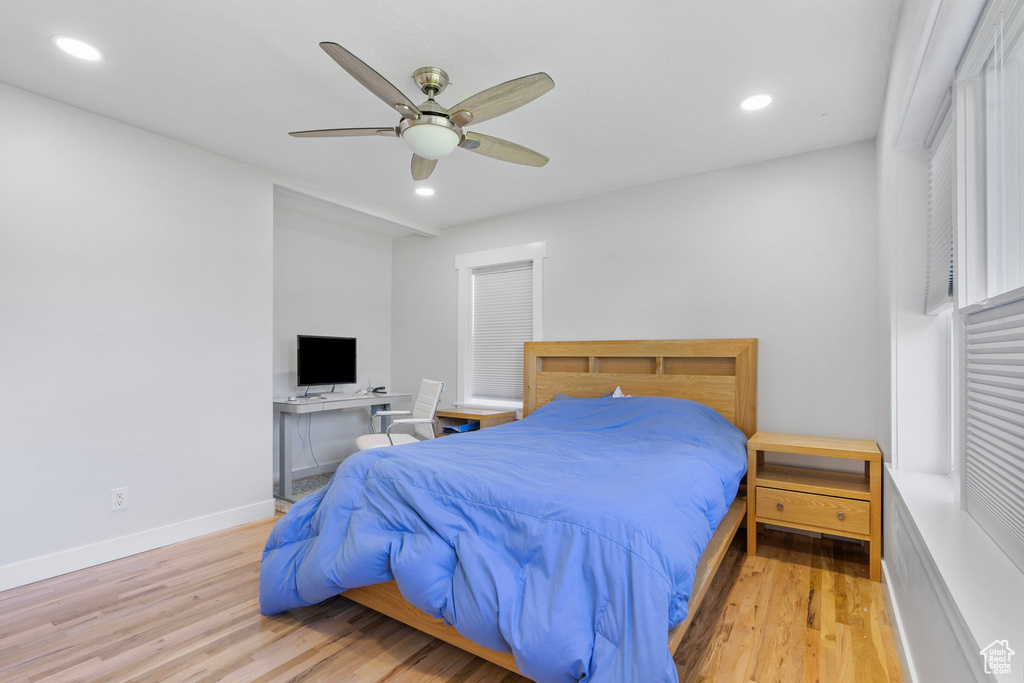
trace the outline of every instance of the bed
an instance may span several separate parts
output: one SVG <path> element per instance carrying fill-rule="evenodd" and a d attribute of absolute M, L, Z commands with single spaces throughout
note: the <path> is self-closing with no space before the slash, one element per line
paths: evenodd
<path fill-rule="evenodd" d="M 524 420 L 446 439 L 362 452 L 345 461 L 328 487 L 298 503 L 276 526 L 265 549 L 260 581 L 261 611 L 272 613 L 342 595 L 509 669 L 540 681 L 673 681 L 677 676 L 671 659 L 746 511 L 739 484 L 746 467 L 745 441 L 756 429 L 756 339 L 527 343 L 524 356 Z M 615 386 L 639 398 L 603 399 Z"/>

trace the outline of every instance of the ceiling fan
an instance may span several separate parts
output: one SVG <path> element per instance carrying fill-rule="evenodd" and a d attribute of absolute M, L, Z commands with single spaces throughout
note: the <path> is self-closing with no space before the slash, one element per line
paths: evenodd
<path fill-rule="evenodd" d="M 423 67 L 414 72 L 413 78 L 419 88 L 427 97 L 427 101 L 417 106 L 392 84 L 370 67 L 338 44 L 324 41 L 319 46 L 356 80 L 400 114 L 402 118 L 396 127 L 327 129 L 291 132 L 291 136 L 303 138 L 316 137 L 382 136 L 401 137 L 413 152 L 411 167 L 413 180 L 424 181 L 431 175 L 439 158 L 446 156 L 458 147 L 499 160 L 541 168 L 549 161 L 547 157 L 520 145 L 498 138 L 464 130 L 464 126 L 482 122 L 509 112 L 530 102 L 552 89 L 555 82 L 545 73 L 538 73 L 509 81 L 480 92 L 450 108 L 445 108 L 433 99 L 448 86 L 448 74 L 436 67 Z"/>

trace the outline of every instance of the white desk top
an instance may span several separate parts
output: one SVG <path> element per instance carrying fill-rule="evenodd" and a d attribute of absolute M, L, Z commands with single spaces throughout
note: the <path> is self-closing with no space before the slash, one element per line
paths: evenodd
<path fill-rule="evenodd" d="M 285 398 L 274 399 L 273 403 L 275 410 L 290 413 L 304 413 L 345 409 L 410 401 L 412 397 L 408 394 L 385 393 L 387 394 L 374 394 L 357 396 L 353 395 L 332 395 L 325 398 L 300 398 L 295 401 L 289 401 Z"/>

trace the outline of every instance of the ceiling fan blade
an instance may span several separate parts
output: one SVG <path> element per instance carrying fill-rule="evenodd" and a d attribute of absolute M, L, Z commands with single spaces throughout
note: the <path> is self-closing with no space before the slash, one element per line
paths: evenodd
<path fill-rule="evenodd" d="M 411 167 L 412 176 L 415 181 L 420 181 L 428 179 L 437 164 L 437 159 L 427 159 L 414 154 L 412 158 Z"/>
<path fill-rule="evenodd" d="M 472 96 L 449 109 L 453 119 L 460 125 L 465 125 L 471 122 L 475 124 L 505 114 L 534 100 L 552 89 L 555 85 L 552 79 L 545 73 L 541 72 L 509 81 L 483 91 Z M 468 112 L 470 117 L 463 116 L 461 112 Z"/>
<path fill-rule="evenodd" d="M 397 136 L 397 131 L 393 128 L 344 128 L 340 129 L 331 129 L 313 130 L 290 132 L 290 136 L 302 138 L 337 137 L 364 136 L 372 136 L 376 135 L 385 136 Z"/>
<path fill-rule="evenodd" d="M 354 78 L 365 87 L 406 118 L 417 118 L 421 113 L 417 106 L 404 95 L 401 91 L 370 67 L 344 48 L 334 42 L 321 42 L 320 47 Z"/>
<path fill-rule="evenodd" d="M 549 161 L 548 157 L 520 145 L 498 138 L 477 133 L 466 132 L 464 141 L 459 145 L 475 153 L 508 162 L 537 167 L 542 167 Z"/>

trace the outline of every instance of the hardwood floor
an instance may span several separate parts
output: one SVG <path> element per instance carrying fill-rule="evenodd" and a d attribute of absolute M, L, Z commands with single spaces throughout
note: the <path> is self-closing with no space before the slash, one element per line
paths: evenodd
<path fill-rule="evenodd" d="M 258 614 L 257 587 L 260 554 L 273 519 L 174 545 L 23 587 L 0 593 L 0 681 L 335 681 L 349 683 L 450 681 L 460 683 L 513 682 L 526 680 L 340 597 L 270 618 Z M 881 587 L 867 581 L 867 556 L 858 546 L 774 532 L 765 533 L 756 558 L 746 558 L 741 533 L 730 549 L 702 607 L 676 655 L 681 681 L 901 681 L 900 671 Z"/>
<path fill-rule="evenodd" d="M 737 538 L 721 566 L 700 610 L 675 655 L 681 682 L 728 681 L 854 683 L 903 680 L 882 584 L 869 581 L 868 552 L 858 544 L 767 530 L 760 538 L 756 557 L 746 557 L 744 544 Z"/>

